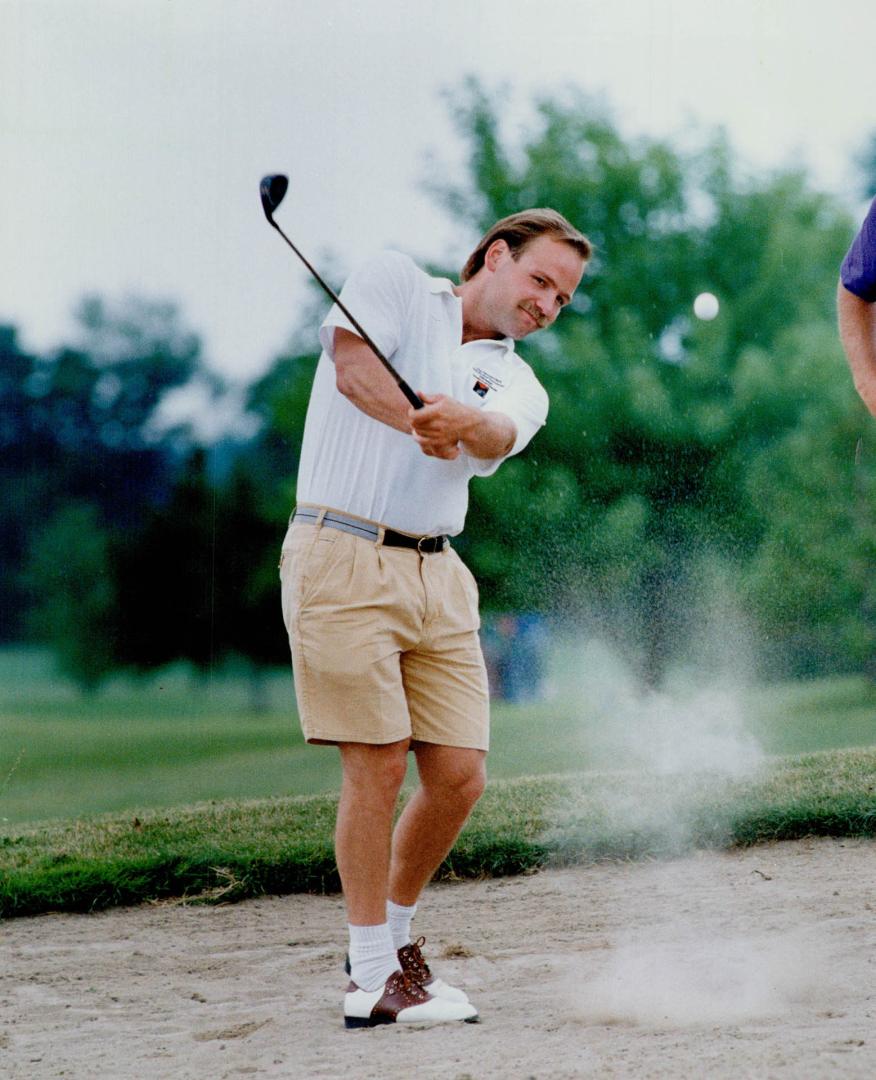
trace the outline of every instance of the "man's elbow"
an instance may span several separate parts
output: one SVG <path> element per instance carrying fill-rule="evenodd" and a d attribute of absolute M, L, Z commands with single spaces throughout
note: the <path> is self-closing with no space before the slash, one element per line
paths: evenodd
<path fill-rule="evenodd" d="M 355 403 L 360 395 L 360 380 L 357 376 L 355 366 L 336 362 L 335 371 L 336 388 L 343 396 Z"/>
<path fill-rule="evenodd" d="M 337 390 L 345 397 L 349 397 L 351 390 L 349 376 L 340 368 L 336 368 L 335 379 Z"/>
<path fill-rule="evenodd" d="M 517 424 L 508 416 L 504 432 L 505 437 L 502 450 L 500 456 L 504 457 L 511 453 L 516 443 L 518 434 Z"/>
<path fill-rule="evenodd" d="M 509 455 L 513 449 L 516 441 L 516 428 L 505 441 L 500 451 L 496 456 L 505 457 Z"/>
<path fill-rule="evenodd" d="M 506 418 L 507 422 L 503 422 L 500 428 L 493 433 L 493 437 L 486 441 L 481 448 L 481 452 L 475 455 L 486 460 L 507 457 L 512 451 L 517 439 L 517 426 L 510 418 Z"/>

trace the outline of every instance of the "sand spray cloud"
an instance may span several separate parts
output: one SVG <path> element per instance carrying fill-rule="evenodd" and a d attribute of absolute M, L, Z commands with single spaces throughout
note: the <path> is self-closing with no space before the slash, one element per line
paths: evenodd
<path fill-rule="evenodd" d="M 545 839 L 561 849 L 564 836 L 592 827 L 601 830 L 622 849 L 677 857 L 635 869 L 652 877 L 654 915 L 615 929 L 602 956 L 587 954 L 587 971 L 571 971 L 569 990 L 578 1019 L 593 1023 L 619 1022 L 661 1026 L 732 1022 L 781 1013 L 795 997 L 808 993 L 817 969 L 817 942 L 802 942 L 792 928 L 778 926 L 767 936 L 746 932 L 745 904 L 731 881 L 731 895 L 740 897 L 739 907 L 713 906 L 708 897 L 727 894 L 726 875 L 735 873 L 733 864 L 718 854 L 693 850 L 705 842 L 721 843 L 729 835 L 735 787 L 762 775 L 769 763 L 748 723 L 746 700 L 755 668 L 757 647 L 719 574 L 706 579 L 686 645 L 658 688 L 643 686 L 632 664 L 592 632 L 576 646 L 575 693 L 590 718 L 582 735 L 591 757 L 606 767 L 601 781 L 585 786 L 557 809 Z"/>

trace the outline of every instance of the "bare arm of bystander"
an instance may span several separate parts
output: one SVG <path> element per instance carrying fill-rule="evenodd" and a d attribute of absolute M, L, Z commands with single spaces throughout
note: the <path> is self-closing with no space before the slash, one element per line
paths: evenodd
<path fill-rule="evenodd" d="M 876 418 L 876 305 L 863 300 L 845 288 L 841 282 L 838 287 L 837 304 L 840 336 L 853 376 L 855 387 L 871 414 Z"/>

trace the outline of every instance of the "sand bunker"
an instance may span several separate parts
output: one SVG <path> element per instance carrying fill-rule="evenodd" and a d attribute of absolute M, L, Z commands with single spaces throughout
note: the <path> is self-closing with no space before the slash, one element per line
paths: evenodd
<path fill-rule="evenodd" d="M 164 904 L 84 916 L 51 916 L 6 922 L 0 926 L 0 1075 L 19 1080 L 64 1076 L 68 1080 L 202 1080 L 206 1077 L 386 1078 L 658 1078 L 868 1078 L 876 1073 L 876 842 L 818 840 L 695 856 L 666 863 L 608 864 L 523 877 L 431 887 L 422 901 L 414 929 L 428 937 L 427 954 L 444 977 L 465 987 L 482 1012 L 482 1024 L 427 1029 L 391 1028 L 349 1032 L 342 1027 L 344 916 L 340 899 L 290 895 L 216 908 Z"/>

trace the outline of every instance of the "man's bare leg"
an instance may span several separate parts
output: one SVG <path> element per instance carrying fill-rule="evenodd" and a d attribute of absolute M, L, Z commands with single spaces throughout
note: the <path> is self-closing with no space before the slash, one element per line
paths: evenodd
<path fill-rule="evenodd" d="M 336 858 L 343 886 L 349 921 L 351 982 L 344 997 L 345 1027 L 368 1027 L 388 1022 L 444 1023 L 477 1019 L 477 1010 L 465 996 L 452 1000 L 432 994 L 402 971 L 387 920 L 386 909 L 393 817 L 398 793 L 406 772 L 408 740 L 380 747 L 359 744 L 341 744 L 343 780 L 336 831 Z"/>
<path fill-rule="evenodd" d="M 386 921 L 386 902 L 388 890 L 392 826 L 398 794 L 406 773 L 409 739 L 390 744 L 376 745 L 357 743 L 340 743 L 343 777 L 335 834 L 335 854 L 342 885 L 349 923 L 364 926 L 381 924 Z"/>
<path fill-rule="evenodd" d="M 416 902 L 421 892 L 453 845 L 470 813 L 483 791 L 486 778 L 484 751 L 419 742 L 414 747 L 420 780 L 420 785 L 405 807 L 393 833 L 388 876 L 388 897 L 396 904 L 408 906 Z"/>

